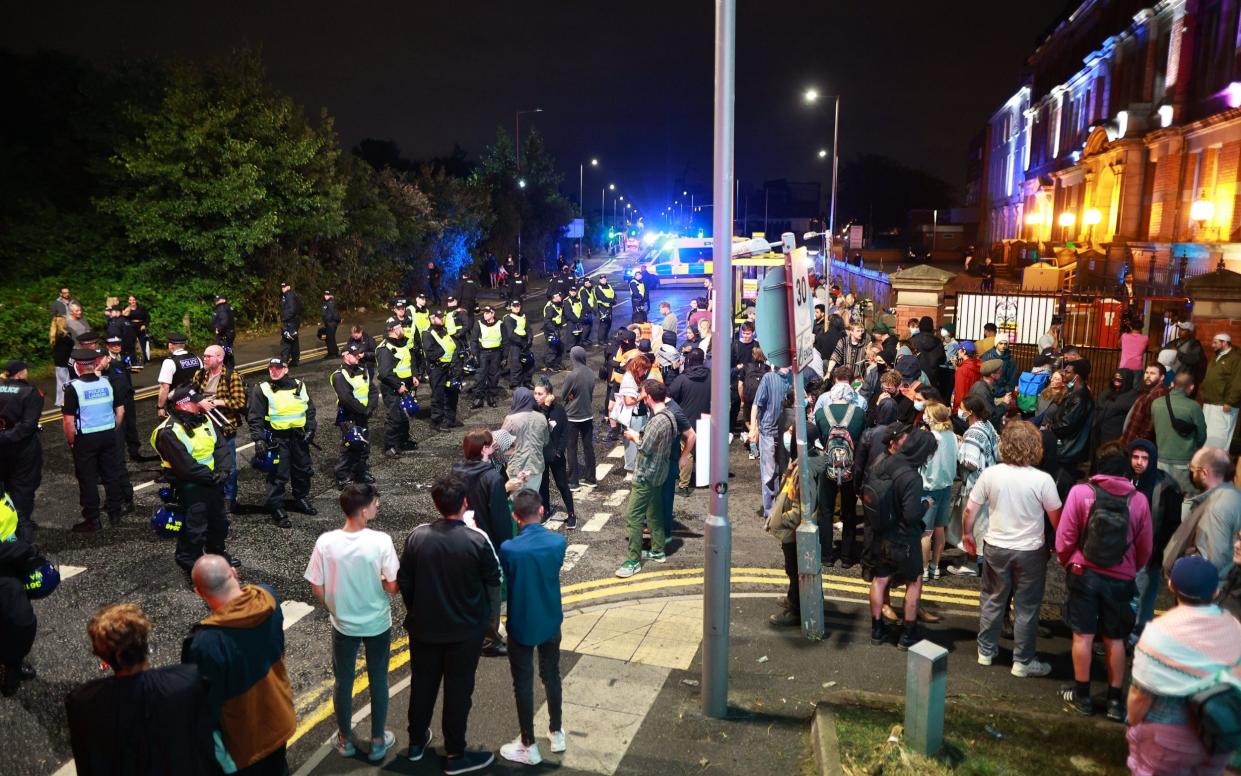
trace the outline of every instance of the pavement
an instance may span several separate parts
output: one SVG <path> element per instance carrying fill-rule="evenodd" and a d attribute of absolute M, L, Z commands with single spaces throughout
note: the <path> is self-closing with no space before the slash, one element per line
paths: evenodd
<path fill-rule="evenodd" d="M 624 508 L 629 495 L 619 446 L 596 439 L 598 485 L 574 493 L 580 528 L 568 533 L 569 551 L 562 578 L 566 616 L 562 659 L 569 749 L 561 758 L 543 748 L 543 756 L 567 773 L 761 773 L 802 770 L 812 758 L 808 735 L 814 704 L 841 690 L 903 693 L 905 656 L 892 646 L 871 647 L 865 585 L 855 569 L 832 569 L 825 576 L 829 636 L 819 643 L 805 640 L 797 629 L 776 631 L 767 621 L 785 584 L 780 550 L 754 515 L 760 501 L 757 467 L 739 443 L 731 447 L 729 508 L 733 530 L 729 719 L 707 719 L 699 711 L 703 520 L 710 506 L 705 488 L 676 499 L 674 535 L 666 565 L 650 564 L 629 580 L 612 576 L 625 554 Z M 157 506 L 155 463 L 130 466 L 138 512 L 120 527 L 84 537 L 67 531 L 79 519 L 71 460 L 55 423 L 44 435 L 45 471 L 35 510 L 44 551 L 62 565 L 65 579 L 57 593 L 35 604 L 41 628 L 30 658 L 41 674 L 11 698 L 0 698 L 0 725 L 10 734 L 3 772 L 15 776 L 73 773 L 62 701 L 72 687 L 102 674 L 85 636 L 85 622 L 102 605 L 122 601 L 138 603 L 153 620 L 152 665 L 175 663 L 188 628 L 207 612 L 172 560 L 172 543 L 151 533 L 146 519 Z M 301 577 L 316 537 L 341 524 L 331 472 L 335 457 L 335 430 L 325 421 L 318 438 L 325 451 L 313 450 L 315 517 L 295 515 L 293 529 L 276 528 L 259 507 L 265 484 L 241 449 L 240 501 L 245 512 L 233 518 L 228 549 L 243 561 L 242 580 L 270 584 L 284 602 L 287 664 L 300 723 L 289 750 L 295 773 L 373 772 L 364 760 L 344 760 L 323 746 L 333 731 L 328 617 Z M 1009 676 L 1007 650 L 987 669 L 975 665 L 973 641 L 977 620 L 977 579 L 946 578 L 930 583 L 925 598 L 946 620 L 927 629 L 927 637 L 950 649 L 949 694 L 976 704 L 1011 704 L 1061 713 L 1053 691 L 1070 676 L 1067 636 L 1055 612 L 1064 584 L 1056 568 L 1051 569 L 1044 615 L 1049 625 L 1039 651 L 1056 669 L 1048 679 L 1019 680 Z M 414 526 L 434 519 L 429 486 L 460 454 L 460 434 L 431 432 L 424 416 L 411 423 L 420 448 L 396 461 L 373 455 L 372 466 L 383 496 L 375 528 L 388 531 L 399 543 Z M 482 659 L 468 734 L 471 745 L 494 750 L 517 735 L 507 660 Z M 389 722 L 402 749 L 407 746 L 408 636 L 399 625 L 405 610 L 398 595 L 393 602 L 394 631 Z M 335 366 L 307 356 L 293 374 L 305 381 L 321 414 L 333 405 L 326 377 Z M 461 416 L 467 426 L 499 427 L 505 406 L 472 411 L 463 400 Z M 369 694 L 363 673 L 354 688 L 355 723 L 366 737 Z M 439 764 L 434 756 L 416 764 L 396 759 L 396 751 L 382 770 L 403 773 L 429 772 Z M 153 401 L 138 401 L 139 436 L 146 438 L 155 422 Z M 681 287 L 656 292 L 682 311 L 697 289 Z M 607 271 L 618 282 L 619 264 L 595 259 L 587 269 Z M 563 531 L 561 498 L 554 493 L 551 527 Z M 275 344 L 273 339 L 242 344 L 264 358 Z M 541 312 L 541 288 L 534 288 L 530 307 Z M 618 325 L 627 319 L 627 299 L 614 319 Z M 603 405 L 603 385 L 597 386 L 595 407 Z M 589 357 L 596 367 L 603 356 L 597 347 Z M 1119 725 L 1104 733 L 1122 735 Z"/>

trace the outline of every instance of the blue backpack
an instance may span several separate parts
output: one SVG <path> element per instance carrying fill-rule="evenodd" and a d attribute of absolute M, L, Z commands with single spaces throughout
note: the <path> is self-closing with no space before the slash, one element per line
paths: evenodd
<path fill-rule="evenodd" d="M 1017 390 L 1018 394 L 1017 401 L 1017 407 L 1024 414 L 1032 414 L 1037 410 L 1039 395 L 1049 381 L 1051 375 L 1047 373 L 1023 372 L 1018 379 Z"/>

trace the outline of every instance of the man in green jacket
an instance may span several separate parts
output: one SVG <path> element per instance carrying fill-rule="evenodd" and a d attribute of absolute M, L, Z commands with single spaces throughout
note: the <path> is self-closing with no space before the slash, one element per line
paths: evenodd
<path fill-rule="evenodd" d="M 1230 447 L 1237 421 L 1241 397 L 1241 352 L 1233 348 L 1231 334 L 1219 331 L 1212 340 L 1212 349 L 1215 355 L 1208 364 L 1206 374 L 1201 387 L 1201 396 L 1207 427 L 1207 445 L 1228 451 Z"/>
<path fill-rule="evenodd" d="M 1155 401 L 1151 406 L 1152 421 L 1155 432 L 1158 456 L 1158 468 L 1168 473 L 1176 482 L 1185 496 L 1185 505 L 1200 491 L 1194 484 L 1189 471 L 1189 464 L 1195 451 L 1203 446 L 1207 437 L 1207 428 L 1202 408 L 1189 395 L 1196 385 L 1192 373 L 1183 370 L 1176 375 L 1172 389 L 1165 400 Z M 1185 423 L 1191 424 L 1192 428 L 1186 428 Z M 1180 432 L 1175 426 L 1182 427 Z M 1183 516 L 1186 510 L 1183 506 Z"/>

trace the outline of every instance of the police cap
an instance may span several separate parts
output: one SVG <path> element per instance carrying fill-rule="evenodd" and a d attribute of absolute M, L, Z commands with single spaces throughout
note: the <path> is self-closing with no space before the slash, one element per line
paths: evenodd
<path fill-rule="evenodd" d="M 100 355 L 98 351 L 92 348 L 75 348 L 71 353 L 71 358 L 76 362 L 91 362 L 97 359 Z"/>
<path fill-rule="evenodd" d="M 75 339 L 78 346 L 88 346 L 97 343 L 99 340 L 99 334 L 93 331 L 89 331 L 78 335 Z"/>
<path fill-rule="evenodd" d="M 188 341 L 186 335 L 180 332 L 172 332 L 167 337 L 167 342 L 175 344 L 184 344 Z"/>

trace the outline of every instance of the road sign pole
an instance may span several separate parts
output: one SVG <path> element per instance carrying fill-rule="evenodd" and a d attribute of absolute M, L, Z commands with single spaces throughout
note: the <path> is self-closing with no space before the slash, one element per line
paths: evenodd
<path fill-rule="evenodd" d="M 728 671 L 730 614 L 731 534 L 727 503 L 731 390 L 732 288 L 731 250 L 734 161 L 735 32 L 736 0 L 716 0 L 714 159 L 713 189 L 715 201 L 713 239 L 713 281 L 715 296 L 713 315 L 713 362 L 716 366 L 711 375 L 711 491 L 709 513 L 705 527 L 702 687 L 701 698 L 703 712 L 709 717 L 724 718 L 728 711 Z"/>
<path fill-rule="evenodd" d="M 809 508 L 811 488 L 817 485 L 811 477 L 807 463 L 808 441 L 805 393 L 800 371 L 804 362 L 803 346 L 806 338 L 806 310 L 813 302 L 808 280 L 808 258 L 804 249 L 797 252 L 793 233 L 783 233 L 782 238 L 788 284 L 788 307 L 794 393 L 794 428 L 797 446 L 802 520 L 795 533 L 797 549 L 801 617 L 803 633 L 809 640 L 821 640 L 825 632 L 821 568 L 820 527 L 813 512 Z"/>

